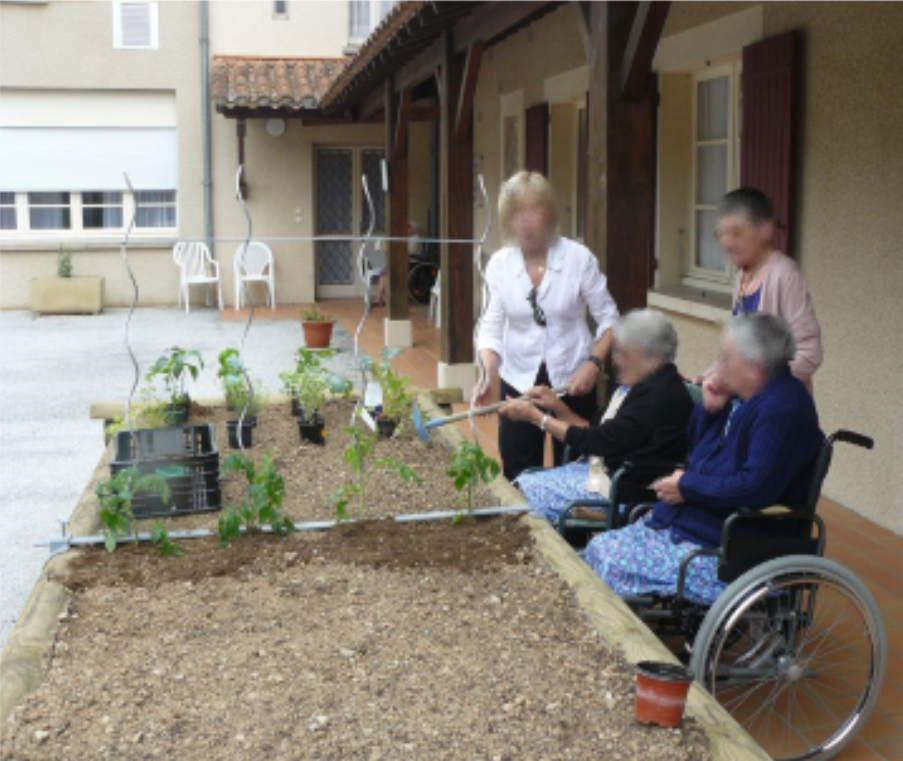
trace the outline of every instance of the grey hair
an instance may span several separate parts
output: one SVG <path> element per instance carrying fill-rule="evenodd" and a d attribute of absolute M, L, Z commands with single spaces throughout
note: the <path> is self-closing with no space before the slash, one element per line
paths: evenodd
<path fill-rule="evenodd" d="M 666 362 L 672 362 L 676 359 L 678 344 L 678 336 L 671 322 L 659 311 L 648 309 L 631 311 L 619 319 L 614 328 L 614 336 L 618 343 L 636 346 L 646 357 L 660 357 Z"/>
<path fill-rule="evenodd" d="M 787 367 L 788 363 L 794 358 L 796 350 L 796 341 L 789 325 L 783 318 L 769 313 L 758 312 L 750 315 L 737 316 L 726 325 L 725 332 L 732 340 L 737 351 L 749 362 L 762 366 L 769 378 Z"/>

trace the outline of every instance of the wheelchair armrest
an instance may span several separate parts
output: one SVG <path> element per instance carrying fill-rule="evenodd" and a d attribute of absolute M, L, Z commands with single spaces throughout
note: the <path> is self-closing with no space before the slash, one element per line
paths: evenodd
<path fill-rule="evenodd" d="M 762 510 L 756 510 L 749 508 L 740 508 L 729 516 L 723 525 L 721 537 L 721 545 L 722 549 L 727 545 L 731 531 L 735 525 L 743 521 L 778 522 L 798 522 L 817 523 L 823 536 L 823 524 L 820 518 L 809 510 L 776 505 Z"/>
<path fill-rule="evenodd" d="M 628 523 L 631 524 L 635 523 L 641 517 L 653 509 L 655 503 L 644 503 L 638 505 L 631 511 Z"/>

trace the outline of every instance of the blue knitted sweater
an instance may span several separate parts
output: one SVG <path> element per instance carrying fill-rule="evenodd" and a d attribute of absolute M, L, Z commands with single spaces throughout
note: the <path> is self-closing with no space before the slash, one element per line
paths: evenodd
<path fill-rule="evenodd" d="M 802 382 L 792 376 L 789 369 L 775 377 L 756 395 L 732 410 L 730 404 L 717 414 L 707 414 L 701 404 L 695 409 L 688 428 L 688 439 L 691 457 L 679 487 L 685 503 L 673 506 L 663 502 L 656 502 L 649 525 L 654 528 L 670 528 L 674 542 L 687 541 L 706 547 L 719 547 L 722 526 L 726 518 L 740 507 L 763 509 L 775 504 L 798 504 L 804 500 L 817 453 L 824 440 L 812 398 Z"/>

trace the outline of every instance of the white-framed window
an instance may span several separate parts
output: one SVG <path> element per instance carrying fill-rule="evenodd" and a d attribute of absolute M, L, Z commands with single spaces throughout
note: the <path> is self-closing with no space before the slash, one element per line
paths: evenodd
<path fill-rule="evenodd" d="M 740 162 L 741 65 L 738 61 L 710 67 L 694 73 L 691 79 L 691 126 L 689 232 L 683 271 L 683 284 L 693 286 L 730 285 L 734 272 L 726 260 L 716 238 L 717 206 L 724 194 L 739 186 Z"/>
<path fill-rule="evenodd" d="M 353 45 L 359 45 L 363 44 L 380 22 L 389 12 L 396 3 L 391 0 L 349 0 L 349 43 Z"/>
<path fill-rule="evenodd" d="M 71 192 L 28 192 L 27 199 L 29 212 L 28 217 L 29 230 L 69 230 L 72 226 L 72 209 Z"/>
<path fill-rule="evenodd" d="M 157 50 L 159 46 L 159 11 L 158 2 L 142 2 L 134 0 L 116 0 L 112 3 L 113 13 L 113 45 L 115 49 Z"/>
<path fill-rule="evenodd" d="M 0 192 L 0 230 L 16 230 L 18 226 L 18 214 L 16 204 L 16 194 L 12 192 Z"/>
<path fill-rule="evenodd" d="M 41 191 L 21 192 L 3 191 L 0 195 L 0 238 L 10 240 L 69 238 L 98 238 L 120 235 L 135 215 L 135 235 L 177 235 L 177 192 L 173 190 L 137 190 L 135 194 L 119 191 Z M 134 208 L 137 200 L 137 215 Z"/>
<path fill-rule="evenodd" d="M 121 229 L 123 225 L 123 193 L 119 191 L 86 191 L 81 193 L 81 217 L 83 230 Z"/>
<path fill-rule="evenodd" d="M 146 190 L 144 191 L 136 191 L 136 200 L 138 204 L 136 219 L 136 228 L 158 228 L 175 229 L 177 220 L 176 203 L 176 190 Z"/>
<path fill-rule="evenodd" d="M 273 5 L 273 19 L 286 20 L 289 18 L 288 5 L 288 0 L 274 0 Z"/>

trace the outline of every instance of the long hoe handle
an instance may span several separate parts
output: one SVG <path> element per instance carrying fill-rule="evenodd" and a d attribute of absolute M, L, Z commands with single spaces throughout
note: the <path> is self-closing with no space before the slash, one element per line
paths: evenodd
<path fill-rule="evenodd" d="M 472 413 L 475 416 L 480 416 L 492 413 L 504 406 L 509 400 L 504 400 L 486 406 L 477 408 L 471 411 L 466 411 L 458 413 L 442 418 L 433 419 L 425 423 L 424 427 L 428 429 L 468 419 Z M 563 385 L 552 389 L 553 394 L 561 395 L 567 393 L 569 385 Z M 516 399 L 520 401 L 530 399 L 527 396 L 521 396 Z"/>

